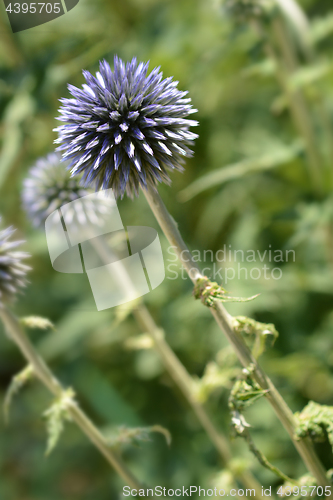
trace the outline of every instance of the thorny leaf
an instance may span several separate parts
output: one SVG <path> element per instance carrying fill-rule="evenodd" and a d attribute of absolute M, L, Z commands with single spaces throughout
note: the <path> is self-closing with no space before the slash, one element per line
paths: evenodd
<path fill-rule="evenodd" d="M 274 344 L 278 336 L 278 333 L 273 324 L 266 324 L 258 322 L 250 318 L 242 316 L 238 316 L 234 318 L 234 328 L 237 332 L 249 337 L 252 342 L 252 354 L 257 360 L 261 354 L 268 348 L 271 348 Z"/>
<path fill-rule="evenodd" d="M 45 411 L 43 415 L 46 419 L 48 439 L 47 444 L 46 455 L 49 455 L 53 450 L 57 444 L 62 433 L 64 429 L 64 425 L 65 421 L 72 421 L 68 409 L 73 405 L 75 393 L 74 393 L 73 389 L 69 388 L 58 398 L 49 409 Z"/>
<path fill-rule="evenodd" d="M 28 365 L 25 369 L 13 377 L 6 394 L 4 402 L 4 414 L 5 422 L 8 423 L 10 415 L 10 409 L 13 398 L 21 389 L 24 386 L 33 378 L 34 374 L 32 366 Z"/>
<path fill-rule="evenodd" d="M 250 301 L 258 297 L 258 294 L 248 298 L 244 298 L 228 296 L 226 291 L 219 285 L 215 282 L 210 281 L 207 277 L 202 277 L 197 280 L 194 287 L 193 294 L 196 299 L 200 299 L 203 304 L 208 307 L 215 307 L 216 301 L 227 302 L 245 302 Z"/>
<path fill-rule="evenodd" d="M 310 401 L 301 412 L 296 412 L 295 415 L 297 426 L 295 432 L 296 439 L 300 439 L 307 436 L 318 442 L 324 442 L 327 438 L 333 449 L 333 406 L 321 405 L 312 401 Z"/>
<path fill-rule="evenodd" d="M 235 411 L 242 411 L 254 403 L 258 399 L 265 395 L 267 391 L 260 388 L 260 387 L 253 378 L 251 374 L 252 372 L 251 367 L 248 369 L 242 369 L 242 378 L 238 379 L 235 383 L 231 391 L 228 402 L 230 410 Z"/>

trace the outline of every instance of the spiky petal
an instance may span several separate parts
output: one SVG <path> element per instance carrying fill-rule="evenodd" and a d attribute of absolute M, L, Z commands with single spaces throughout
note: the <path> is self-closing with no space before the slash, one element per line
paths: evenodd
<path fill-rule="evenodd" d="M 56 129 L 60 137 L 55 141 L 61 145 L 57 149 L 63 152 L 64 159 L 69 160 L 72 175 L 82 174 L 85 183 L 103 189 L 112 188 L 116 197 L 124 195 L 125 190 L 130 197 L 138 193 L 139 187 L 146 188 L 149 184 L 154 186 L 159 182 L 170 182 L 168 170 L 183 170 L 184 157 L 190 157 L 192 153 L 190 147 L 197 135 L 188 130 L 198 122 L 186 118 L 195 111 L 186 96 L 187 92 L 183 92 L 177 89 L 177 83 L 171 78 L 162 79 L 162 74 L 157 67 L 148 75 L 148 64 L 138 63 L 135 58 L 125 65 L 119 58 L 114 58 L 114 72 L 105 60 L 100 63 L 100 70 L 95 77 L 87 71 L 83 72 L 86 82 L 81 90 L 69 84 L 69 90 L 74 98 L 62 100 L 59 120 L 66 123 Z"/>

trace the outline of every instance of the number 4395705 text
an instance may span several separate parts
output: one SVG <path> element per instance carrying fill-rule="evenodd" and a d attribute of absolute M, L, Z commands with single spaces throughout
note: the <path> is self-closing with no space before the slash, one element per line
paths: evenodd
<path fill-rule="evenodd" d="M 9 3 L 6 9 L 7 12 L 16 14 L 37 13 L 45 13 L 49 14 L 53 13 L 57 14 L 61 12 L 61 3 L 37 3 L 32 3 Z"/>

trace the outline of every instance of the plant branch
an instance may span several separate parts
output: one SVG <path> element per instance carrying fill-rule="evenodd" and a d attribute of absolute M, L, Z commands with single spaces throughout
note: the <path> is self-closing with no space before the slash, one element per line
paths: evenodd
<path fill-rule="evenodd" d="M 132 313 L 143 332 L 148 333 L 153 340 L 155 349 L 162 361 L 166 370 L 175 384 L 180 390 L 197 417 L 197 418 L 221 457 L 223 465 L 227 468 L 230 464 L 232 457 L 230 446 L 225 436 L 219 431 L 218 431 L 204 407 L 197 399 L 194 394 L 192 378 L 184 366 L 166 341 L 163 330 L 157 326 L 150 312 L 144 304 L 140 301 L 136 305 Z M 235 478 L 240 480 L 246 488 L 255 489 L 256 498 L 263 498 L 261 492 L 261 488 L 255 477 L 248 471 L 236 472 L 230 471 L 234 474 Z M 121 264 L 119 260 L 115 271 L 115 277 L 118 281 L 119 285 L 127 292 L 134 288 L 132 281 L 125 268 Z M 112 254 L 111 250 L 101 239 L 92 239 L 91 243 L 103 261 L 108 263 Z"/>
<path fill-rule="evenodd" d="M 64 389 L 41 357 L 37 352 L 15 317 L 6 307 L 0 307 L 0 317 L 3 322 L 9 336 L 16 344 L 27 361 L 31 366 L 36 376 L 54 396 L 59 397 L 63 394 Z M 134 488 L 139 489 L 145 487 L 134 476 L 128 469 L 119 456 L 111 450 L 102 434 L 74 401 L 69 407 L 68 411 L 72 419 L 95 446 L 124 481 L 128 485 Z"/>
<path fill-rule="evenodd" d="M 263 454 L 257 447 L 254 442 L 247 428 L 240 436 L 241 436 L 245 439 L 249 446 L 250 450 L 262 465 L 262 466 L 266 468 L 285 481 L 290 482 L 297 485 L 299 483 L 285 474 L 279 469 L 275 466 L 271 464 Z"/>
<path fill-rule="evenodd" d="M 233 346 L 238 358 L 245 368 L 253 366 L 253 376 L 261 388 L 268 391 L 266 397 L 272 406 L 279 419 L 287 431 L 302 459 L 309 471 L 317 480 L 320 485 L 325 486 L 329 486 L 324 469 L 315 452 L 311 441 L 308 439 L 297 441 L 294 434 L 296 425 L 294 417 L 292 412 L 279 393 L 269 378 L 265 374 L 256 360 L 252 355 L 239 333 L 234 330 L 233 325 L 233 319 L 220 302 L 216 302 L 215 307 L 210 310 L 217 323 L 226 336 L 229 341 Z M 144 192 L 147 200 L 155 216 L 170 244 L 174 246 L 181 262 L 193 283 L 195 284 L 198 278 L 202 278 L 203 276 L 198 265 L 193 259 L 193 257 L 182 238 L 176 223 L 166 208 L 157 190 L 149 186 Z"/>

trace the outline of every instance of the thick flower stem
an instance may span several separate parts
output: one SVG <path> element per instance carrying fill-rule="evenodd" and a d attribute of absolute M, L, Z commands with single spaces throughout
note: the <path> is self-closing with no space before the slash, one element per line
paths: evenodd
<path fill-rule="evenodd" d="M 159 355 L 164 365 L 166 370 L 175 384 L 180 390 L 197 417 L 200 423 L 218 452 L 224 466 L 229 467 L 232 457 L 229 443 L 223 434 L 217 430 L 210 417 L 203 406 L 196 398 L 194 394 L 192 378 L 184 366 L 166 341 L 164 336 L 164 332 L 157 326 L 150 312 L 141 301 L 137 303 L 132 312 L 142 331 L 149 334 L 153 340 L 155 350 Z M 235 479 L 239 479 L 245 488 L 254 489 L 256 498 L 262 498 L 261 489 L 259 484 L 253 475 L 250 472 L 245 471 L 234 473 Z M 133 287 L 130 277 L 124 267 L 123 268 L 118 261 L 115 278 L 118 279 L 119 285 L 124 288 L 127 292 Z M 108 262 L 111 255 L 111 250 L 101 240 L 91 239 L 92 244 L 103 261 Z"/>
<path fill-rule="evenodd" d="M 224 466 L 227 466 L 231 459 L 231 452 L 227 441 L 225 437 L 219 433 L 210 419 L 204 408 L 197 400 L 194 395 L 193 386 L 193 380 L 185 368 L 179 360 L 164 338 L 164 332 L 158 328 L 146 307 L 141 305 L 132 311 L 134 315 L 141 326 L 142 330 L 147 332 L 153 339 L 155 348 L 160 356 L 167 371 L 175 383 L 179 388 L 194 411 L 198 419 L 209 436 L 221 456 Z"/>
<path fill-rule="evenodd" d="M 216 306 L 210 309 L 217 323 L 232 345 L 241 363 L 247 368 L 251 365 L 253 366 L 253 376 L 262 389 L 268 390 L 266 397 L 272 406 L 279 419 L 287 431 L 303 461 L 309 471 L 316 479 L 319 485 L 326 486 L 330 485 L 323 467 L 314 450 L 312 443 L 309 439 L 295 440 L 295 428 L 296 424 L 292 412 L 279 393 L 269 378 L 265 374 L 256 360 L 252 355 L 239 333 L 234 330 L 232 322 L 233 318 L 226 310 L 221 302 L 216 302 Z M 194 261 L 191 253 L 183 240 L 176 223 L 166 208 L 159 194 L 156 189 L 149 187 L 144 191 L 147 200 L 159 224 L 170 244 L 174 246 L 180 260 L 192 281 L 195 284 L 198 278 L 203 277 L 198 264 Z"/>
<path fill-rule="evenodd" d="M 143 305 L 140 305 L 132 312 L 142 326 L 142 329 L 148 332 L 154 340 L 156 350 L 159 354 L 169 374 L 175 383 L 179 388 L 188 402 L 219 454 L 225 467 L 230 465 L 232 458 L 230 447 L 224 435 L 219 432 L 211 420 L 204 407 L 194 396 L 192 378 L 168 344 L 164 338 L 164 334 L 156 325 L 147 308 Z M 234 475 L 235 479 L 239 479 L 245 488 L 255 489 L 255 494 L 256 498 L 262 498 L 260 485 L 251 473 L 246 471 L 238 473 L 231 471 Z"/>
<path fill-rule="evenodd" d="M 15 317 L 9 310 L 4 307 L 0 307 L 0 317 L 3 322 L 9 336 L 16 344 L 27 361 L 31 366 L 36 376 L 54 396 L 61 397 L 64 392 L 63 388 L 44 361 L 37 352 Z M 107 444 L 104 437 L 91 421 L 73 400 L 73 402 L 68 409 L 72 419 L 93 444 L 95 445 L 108 462 L 125 482 L 125 484 L 137 489 L 144 488 L 140 481 L 135 478 L 117 454 L 113 452 Z"/>

